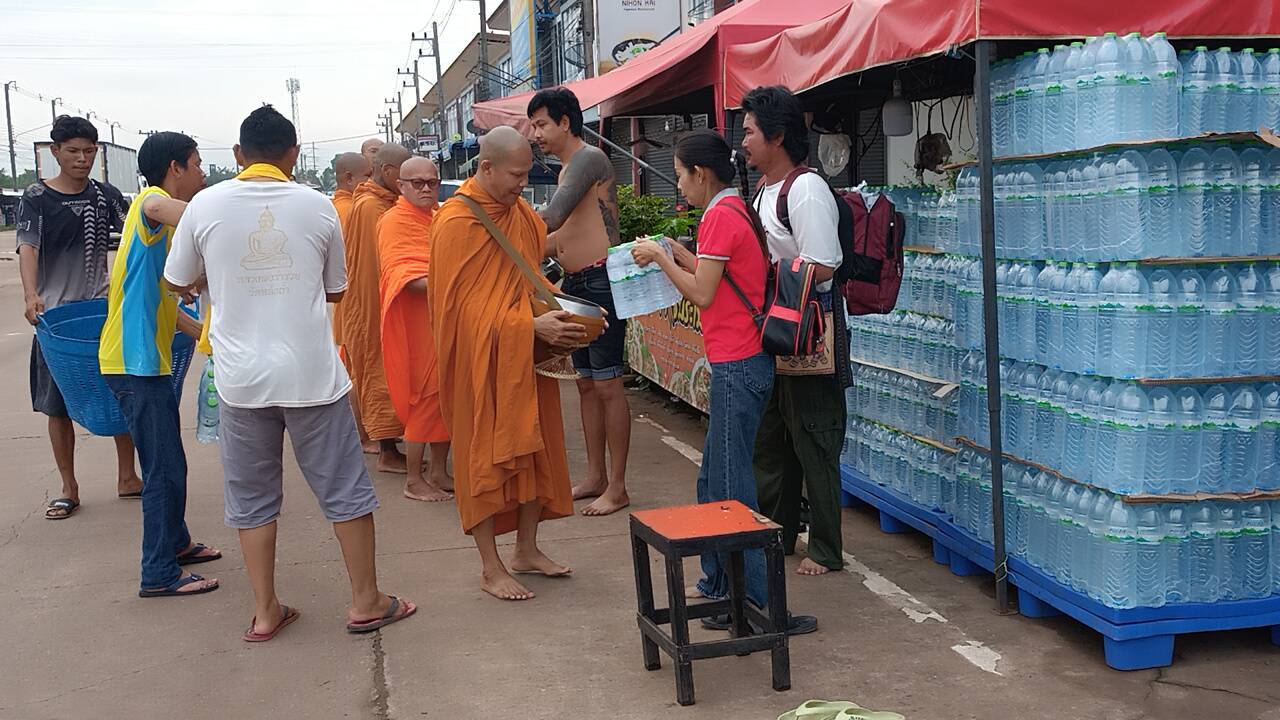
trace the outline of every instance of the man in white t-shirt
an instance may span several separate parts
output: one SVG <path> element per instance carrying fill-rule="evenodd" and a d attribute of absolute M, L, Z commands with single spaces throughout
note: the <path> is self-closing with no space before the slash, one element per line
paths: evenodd
<path fill-rule="evenodd" d="M 802 491 L 810 504 L 810 529 L 806 555 L 797 572 L 802 575 L 820 575 L 843 567 L 839 467 L 846 420 L 845 394 L 837 375 L 786 375 L 781 366 L 757 436 L 754 463 L 761 510 L 784 528 L 784 547 L 792 552 L 799 529 Z M 744 97 L 744 139 L 742 145 L 750 165 L 764 175 L 764 185 L 753 203 L 765 229 L 772 260 L 801 258 L 816 265 L 817 291 L 826 311 L 833 310 L 832 278 L 843 257 L 838 235 L 839 215 L 835 197 L 823 177 L 803 167 L 809 149 L 808 132 L 800 102 L 783 86 L 754 89 Z M 845 312 L 840 300 L 834 298 L 834 312 Z"/>
<path fill-rule="evenodd" d="M 365 633 L 414 614 L 415 604 L 381 593 L 377 585 L 373 512 L 378 504 L 367 470 L 351 408 L 345 397 L 352 386 L 329 332 L 326 302 L 338 302 L 347 286 L 341 230 L 334 207 L 323 195 L 289 180 L 299 153 L 295 127 L 271 106 L 262 106 L 243 121 L 235 155 L 244 172 L 201 193 L 189 205 L 176 230 L 165 268 L 165 278 L 173 288 L 188 291 L 204 276 L 212 309 L 209 337 L 216 357 L 215 380 L 220 399 L 220 452 L 224 468 L 226 524 L 238 530 L 246 567 L 255 595 L 255 615 L 243 638 L 250 642 L 265 642 L 298 617 L 298 610 L 280 604 L 273 585 L 277 522 L 283 498 L 283 436 L 288 431 L 299 467 L 332 524 L 343 553 L 352 586 L 353 603 L 347 614 L 347 630 Z"/>

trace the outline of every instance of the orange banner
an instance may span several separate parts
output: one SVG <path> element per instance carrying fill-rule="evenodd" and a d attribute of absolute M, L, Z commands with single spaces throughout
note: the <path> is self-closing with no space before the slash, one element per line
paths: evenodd
<path fill-rule="evenodd" d="M 627 331 L 627 355 L 629 365 L 637 372 L 704 413 L 709 411 L 711 368 L 706 358 L 701 334 L 700 315 L 697 306 L 687 300 L 682 300 L 674 306 L 654 313 L 629 319 Z"/>

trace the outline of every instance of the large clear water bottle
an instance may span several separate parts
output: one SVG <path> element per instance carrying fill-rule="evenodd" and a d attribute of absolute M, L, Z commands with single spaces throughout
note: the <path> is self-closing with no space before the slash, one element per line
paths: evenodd
<path fill-rule="evenodd" d="M 1050 62 L 1050 51 L 1046 48 L 1040 48 L 1033 57 L 1029 70 L 1029 98 L 1027 102 L 1030 125 L 1027 134 L 1027 145 L 1024 152 L 1029 154 L 1045 152 L 1046 94 Z"/>
<path fill-rule="evenodd" d="M 220 400 L 216 390 L 214 361 L 210 356 L 206 362 L 200 377 L 200 387 L 197 398 L 198 405 L 197 420 L 197 440 L 204 445 L 217 442 L 219 438 L 220 416 Z"/>
<path fill-rule="evenodd" d="M 1152 126 L 1150 135 L 1155 138 L 1170 139 L 1178 136 L 1179 106 L 1182 86 L 1181 67 L 1174 49 L 1168 41 L 1165 33 L 1161 32 L 1153 35 L 1148 41 L 1151 52 L 1151 110 Z"/>
<path fill-rule="evenodd" d="M 1119 304 L 1119 299 L 1116 295 L 1122 264 L 1110 264 L 1098 287 L 1098 297 L 1096 327 L 1095 354 L 1098 373 L 1105 376 L 1114 376 L 1114 357 L 1112 353 L 1112 347 Z"/>
<path fill-rule="evenodd" d="M 1149 288 L 1146 279 L 1138 269 L 1137 263 L 1131 262 L 1123 265 L 1118 274 L 1114 293 L 1115 303 L 1111 345 L 1112 358 L 1111 367 L 1113 376 L 1124 378 L 1140 377 L 1144 375 L 1148 330 L 1145 323 L 1149 314 L 1142 309 L 1149 301 Z"/>
<path fill-rule="evenodd" d="M 1089 421 L 1094 433 L 1094 452 L 1093 465 L 1089 482 L 1109 490 L 1113 488 L 1115 483 L 1116 455 L 1118 426 L 1115 420 L 1116 401 L 1121 389 L 1121 382 L 1109 382 L 1101 379 L 1095 382 L 1086 398 L 1089 409 Z"/>
<path fill-rule="evenodd" d="M 1034 412 L 1034 436 L 1037 440 L 1026 458 L 1048 467 L 1061 467 L 1061 447 L 1054 448 L 1051 444 L 1054 440 L 1054 421 L 1053 388 L 1062 373 L 1055 369 L 1048 369 L 1039 376 L 1036 390 Z"/>
<path fill-rule="evenodd" d="M 1260 121 L 1259 103 L 1261 86 L 1263 82 L 1261 63 L 1252 48 L 1245 48 L 1236 55 L 1239 69 L 1239 79 L 1231 99 L 1229 114 L 1229 128 L 1234 131 L 1247 132 L 1258 132 Z"/>
<path fill-rule="evenodd" d="M 1090 597 L 1105 603 L 1106 571 L 1106 546 L 1104 539 L 1110 518 L 1111 496 L 1104 492 L 1096 492 L 1093 496 L 1088 515 L 1087 562 L 1082 570 L 1087 575 L 1086 591 Z"/>
<path fill-rule="evenodd" d="M 1056 263 L 1052 260 L 1048 260 L 1036 276 L 1034 312 L 1035 316 L 1033 341 L 1034 361 L 1042 365 L 1050 365 L 1057 359 L 1057 355 L 1051 352 L 1049 333 L 1050 316 L 1055 310 L 1052 305 L 1050 287 L 1054 278 L 1058 271 Z"/>
<path fill-rule="evenodd" d="M 1255 256 L 1261 254 L 1263 218 L 1264 169 L 1267 163 L 1267 154 L 1257 148 L 1249 148 L 1238 154 L 1241 171 L 1240 180 L 1240 242 L 1237 253 L 1242 256 Z"/>
<path fill-rule="evenodd" d="M 1001 367 L 1002 439 L 1006 452 L 1020 456 L 1024 450 L 1023 441 L 1026 424 L 1023 416 L 1023 406 L 1018 396 L 1022 383 L 1022 377 L 1027 367 L 1025 363 L 1002 360 Z"/>
<path fill-rule="evenodd" d="M 1059 275 L 1061 282 L 1060 289 L 1055 285 L 1056 294 L 1051 299 L 1056 305 L 1051 320 L 1052 325 L 1054 317 L 1061 328 L 1058 349 L 1056 367 L 1075 372 L 1080 371 L 1079 336 L 1079 295 L 1083 274 L 1085 269 L 1082 263 L 1072 264 L 1069 269 L 1067 263 L 1062 263 Z"/>
<path fill-rule="evenodd" d="M 1063 161 L 1049 162 L 1044 168 L 1042 197 L 1045 220 L 1044 257 L 1060 260 L 1070 260 L 1070 255 L 1068 251 L 1070 234 L 1066 229 L 1064 201 L 1068 164 Z"/>
<path fill-rule="evenodd" d="M 1177 277 L 1181 298 L 1175 320 L 1175 339 L 1173 355 L 1173 376 L 1185 378 L 1206 376 L 1205 365 L 1206 322 L 1208 314 L 1205 279 L 1195 268 L 1188 268 L 1179 272 Z"/>
<path fill-rule="evenodd" d="M 1144 238 L 1147 246 L 1147 255 L 1154 257 L 1184 257 L 1190 255 L 1181 241 L 1180 225 L 1176 222 L 1177 206 L 1175 201 L 1179 185 L 1177 165 L 1169 152 L 1162 147 L 1147 152 L 1146 158 L 1148 177 Z"/>
<path fill-rule="evenodd" d="M 1142 487 L 1142 492 L 1152 494 L 1166 494 L 1170 492 L 1173 472 L 1173 451 L 1178 425 L 1177 408 L 1174 394 L 1169 388 L 1157 387 L 1151 390 L 1148 396 L 1149 406 L 1146 447 Z"/>
<path fill-rule="evenodd" d="M 1262 276 L 1257 272 L 1253 262 L 1240 267 L 1235 275 L 1237 291 L 1235 312 L 1233 316 L 1233 334 L 1235 338 L 1235 357 L 1234 368 L 1231 372 L 1237 375 L 1260 375 L 1264 364 L 1261 352 L 1263 343 L 1262 330 L 1263 314 L 1262 310 L 1265 300 Z"/>
<path fill-rule="evenodd" d="M 1082 243 L 1085 261 L 1105 261 L 1107 254 L 1103 235 L 1109 230 L 1103 224 L 1105 209 L 1105 190 L 1101 177 L 1102 155 L 1096 154 L 1085 161 L 1082 173 L 1078 210 L 1083 221 L 1079 227 L 1083 227 Z"/>
<path fill-rule="evenodd" d="M 1014 70 L 1012 128 L 1012 152 L 1019 155 L 1028 153 L 1030 147 L 1032 102 L 1033 91 L 1031 86 L 1034 55 L 1029 51 L 1024 53 L 1015 61 Z"/>
<path fill-rule="evenodd" d="M 1224 385 L 1214 385 L 1204 391 L 1204 419 L 1201 432 L 1202 447 L 1201 451 L 1202 463 L 1198 487 L 1199 492 L 1214 493 L 1222 493 L 1227 491 L 1228 483 L 1229 455 L 1228 436 L 1231 420 L 1229 413 L 1230 409 L 1230 394 Z"/>
<path fill-rule="evenodd" d="M 1153 61 L 1152 52 L 1145 38 L 1135 31 L 1121 39 L 1123 71 L 1123 86 L 1118 114 L 1121 140 L 1146 140 L 1152 138 L 1152 87 Z"/>
<path fill-rule="evenodd" d="M 1065 419 L 1063 469 L 1065 474 L 1082 482 L 1088 482 L 1091 449 L 1086 421 L 1088 410 L 1086 399 L 1092 380 L 1085 376 L 1073 376 L 1068 397 L 1067 414 Z"/>
<path fill-rule="evenodd" d="M 1218 542 L 1220 555 L 1218 567 L 1219 577 L 1219 596 L 1222 601 L 1238 600 L 1242 598 L 1244 575 L 1243 522 L 1239 504 L 1235 502 L 1218 503 L 1219 519 Z"/>
<path fill-rule="evenodd" d="M 1202 368 L 1202 377 L 1222 377 L 1232 374 L 1235 363 L 1235 342 L 1232 336 L 1233 315 L 1238 290 L 1235 279 L 1224 264 L 1207 275 L 1205 298 L 1205 356 Z"/>
<path fill-rule="evenodd" d="M 1034 162 L 1023 165 L 1019 173 L 1021 216 L 1021 231 L 1024 235 L 1022 256 L 1033 259 L 1045 257 L 1046 235 L 1044 197 L 1044 174 L 1041 166 Z"/>
<path fill-rule="evenodd" d="M 1065 249 L 1064 258 L 1076 261 L 1085 261 L 1087 258 L 1083 233 L 1080 230 L 1086 226 L 1082 210 L 1082 199 L 1085 187 L 1084 172 L 1087 162 L 1083 157 L 1068 162 L 1066 178 L 1066 189 L 1059 206 L 1065 215 L 1063 224 L 1065 228 L 1070 228 L 1071 232 L 1065 233 L 1062 242 Z"/>
<path fill-rule="evenodd" d="M 1241 223 L 1241 168 L 1240 159 L 1234 150 L 1229 147 L 1222 147 L 1211 153 L 1209 169 L 1210 191 L 1209 219 L 1210 255 L 1237 256 L 1243 255 Z"/>
<path fill-rule="evenodd" d="M 1111 489 L 1120 494 L 1133 494 L 1142 492 L 1147 448 L 1147 428 L 1150 405 L 1145 391 L 1135 383 L 1124 383 L 1116 397 L 1113 418 L 1115 425 L 1115 451 L 1114 480 Z"/>
<path fill-rule="evenodd" d="M 679 291 L 656 263 L 643 268 L 637 265 L 631 255 L 631 248 L 635 243 L 625 243 L 609 249 L 606 265 L 618 319 L 625 319 L 650 313 L 676 304 L 682 297 Z M 659 238 L 659 243 L 669 255 L 672 251 L 665 238 Z"/>
<path fill-rule="evenodd" d="M 1050 279 L 1048 325 L 1047 337 L 1049 365 L 1059 368 L 1064 367 L 1066 362 L 1074 362 L 1073 358 L 1066 357 L 1074 353 L 1074 349 L 1066 346 L 1064 340 L 1064 309 L 1071 299 L 1067 289 L 1069 271 L 1066 263 L 1059 263 Z"/>
<path fill-rule="evenodd" d="M 1099 246 L 1095 250 L 1095 258 L 1100 260 L 1133 259 L 1126 257 L 1117 257 L 1116 247 L 1119 237 L 1118 199 L 1117 194 L 1118 179 L 1117 174 L 1117 162 L 1120 157 L 1112 152 L 1100 156 L 1098 164 L 1097 193 L 1094 208 L 1099 218 Z"/>
<path fill-rule="evenodd" d="M 1115 223 L 1112 227 L 1114 248 L 1118 258 L 1127 259 L 1143 259 L 1150 255 L 1145 231 L 1148 226 L 1148 189 L 1150 182 L 1147 162 L 1138 150 L 1130 150 L 1121 154 L 1115 164 L 1115 186 L 1112 194 Z"/>
<path fill-rule="evenodd" d="M 1173 472 L 1170 479 L 1170 493 L 1188 495 L 1195 494 L 1199 489 L 1199 483 L 1202 472 L 1203 440 L 1200 430 L 1205 417 L 1203 397 L 1191 387 L 1182 387 L 1175 394 L 1178 425 L 1174 444 L 1172 448 L 1173 458 Z"/>
<path fill-rule="evenodd" d="M 1280 128 L 1280 48 L 1271 48 L 1261 60 L 1261 76 L 1258 125 L 1275 131 Z"/>
<path fill-rule="evenodd" d="M 1214 82 L 1211 69 L 1212 63 L 1207 46 L 1196 46 L 1194 53 L 1184 56 L 1182 67 L 1182 93 L 1180 105 L 1180 135 L 1184 137 L 1195 136 L 1212 130 L 1213 121 L 1210 106 L 1210 97 Z"/>
<path fill-rule="evenodd" d="M 1271 149 L 1266 152 L 1266 159 L 1262 170 L 1263 185 L 1261 199 L 1259 245 L 1259 254 L 1271 256 L 1280 255 L 1280 149 Z"/>
<path fill-rule="evenodd" d="M 1120 116 L 1124 100 L 1124 83 L 1125 66 L 1117 33 L 1106 33 L 1098 43 L 1097 58 L 1095 63 L 1094 84 L 1093 91 L 1097 99 L 1095 120 L 1098 145 L 1119 140 L 1121 127 Z"/>
<path fill-rule="evenodd" d="M 1164 534 L 1163 553 L 1165 568 L 1165 595 L 1166 603 L 1173 604 L 1187 601 L 1189 590 L 1189 554 L 1188 550 L 1189 532 L 1187 520 L 1188 506 L 1182 503 L 1169 503 L 1159 506 L 1161 513 L 1162 529 Z"/>
<path fill-rule="evenodd" d="M 1274 581 L 1272 574 L 1271 539 L 1272 514 L 1269 505 L 1264 501 L 1250 501 L 1241 507 L 1242 578 L 1241 595 L 1243 599 L 1255 599 L 1268 597 L 1271 593 Z"/>
<path fill-rule="evenodd" d="M 1023 406 L 1022 413 L 1023 430 L 1022 437 L 1022 450 L 1021 457 L 1034 459 L 1038 462 L 1043 462 L 1036 446 L 1040 441 L 1036 434 L 1036 426 L 1039 395 L 1039 387 L 1045 368 L 1035 364 L 1029 364 L 1023 374 L 1021 384 L 1018 390 L 1018 399 Z"/>
<path fill-rule="evenodd" d="M 1091 541 L 1089 520 L 1091 511 L 1101 494 L 1090 488 L 1080 486 L 1082 491 L 1076 493 L 1064 511 L 1068 520 L 1061 529 L 1062 537 L 1059 548 L 1061 557 L 1060 564 L 1063 569 L 1064 580 L 1073 589 L 1081 593 L 1087 593 L 1091 583 L 1089 557 L 1089 553 Z"/>
<path fill-rule="evenodd" d="M 1157 378 L 1172 377 L 1175 340 L 1175 318 L 1180 299 L 1177 279 L 1170 270 L 1158 268 L 1148 275 L 1149 301 L 1140 308 L 1145 317 L 1146 336 L 1145 341 L 1146 351 L 1144 377 Z"/>
<path fill-rule="evenodd" d="M 1263 305 L 1259 309 L 1261 332 L 1260 354 L 1262 361 L 1262 373 L 1272 375 L 1280 373 L 1280 265 L 1268 263 L 1262 267 L 1263 292 Z"/>
<path fill-rule="evenodd" d="M 1280 594 L 1280 500 L 1275 500 L 1270 503 L 1271 507 L 1271 559 L 1273 590 L 1274 594 Z"/>
<path fill-rule="evenodd" d="M 1210 74 L 1211 84 L 1206 111 L 1206 130 L 1212 132 L 1228 132 L 1234 125 L 1230 115 L 1240 82 L 1240 67 L 1238 57 L 1227 47 L 1221 47 L 1210 54 Z"/>
<path fill-rule="evenodd" d="M 1182 238 L 1181 245 L 1189 257 L 1202 257 L 1212 253 L 1211 242 L 1220 242 L 1219 237 L 1211 235 L 1210 220 L 1213 204 L 1211 196 L 1213 191 L 1210 173 L 1210 155 L 1201 147 L 1197 146 L 1190 149 L 1183 154 L 1178 167 L 1179 189 L 1177 196 L 1178 218 Z"/>
<path fill-rule="evenodd" d="M 1135 588 L 1134 605 L 1141 607 L 1159 607 L 1164 605 L 1166 600 L 1166 567 L 1163 551 L 1164 538 L 1162 517 L 1158 505 L 1141 505 L 1129 510 L 1134 519 L 1135 538 L 1134 564 Z"/>
<path fill-rule="evenodd" d="M 1064 104 L 1064 92 L 1063 73 L 1066 68 L 1069 51 L 1065 45 L 1060 44 L 1054 46 L 1045 75 L 1043 143 L 1043 152 L 1058 152 L 1070 149 L 1064 139 L 1063 126 Z"/>
<path fill-rule="evenodd" d="M 1257 390 L 1250 385 L 1245 385 L 1236 391 L 1232 397 L 1229 415 L 1231 424 L 1227 434 L 1227 492 L 1250 493 L 1256 489 L 1258 482 L 1259 431 L 1261 420 L 1261 398 Z"/>
<path fill-rule="evenodd" d="M 1081 49 L 1080 70 L 1077 81 L 1076 148 L 1086 148 L 1098 146 L 1100 138 L 1097 125 L 1096 68 L 1099 44 L 1099 38 L 1088 38 Z"/>
<path fill-rule="evenodd" d="M 1280 489 L 1280 385 L 1268 383 L 1259 388 L 1261 411 L 1258 433 L 1258 472 L 1257 489 L 1262 492 L 1272 492 Z"/>
<path fill-rule="evenodd" d="M 1098 352 L 1099 312 L 1102 289 L 1101 284 L 1103 277 L 1097 263 L 1085 263 L 1085 269 L 1080 275 L 1076 292 L 1077 320 L 1077 341 L 1076 350 L 1079 360 L 1078 364 L 1079 372 L 1088 373 L 1098 372 L 1099 358 Z"/>
<path fill-rule="evenodd" d="M 1018 357 L 1027 362 L 1036 362 L 1036 308 L 1036 281 L 1039 271 L 1034 263 L 1024 261 L 1018 269 L 1014 282 L 1014 291 L 1016 314 L 1018 321 L 1015 336 L 1018 342 Z"/>
<path fill-rule="evenodd" d="M 1187 566 L 1187 601 L 1197 603 L 1212 603 L 1220 599 L 1220 586 L 1218 529 L 1220 517 L 1215 504 L 1211 502 L 1194 503 L 1188 515 Z"/>
<path fill-rule="evenodd" d="M 1077 142 L 1077 125 L 1079 114 L 1079 93 L 1078 82 L 1081 75 L 1084 43 L 1077 41 L 1071 43 L 1067 49 L 1061 75 L 1062 89 L 1061 118 L 1059 150 L 1071 150 L 1081 147 Z"/>

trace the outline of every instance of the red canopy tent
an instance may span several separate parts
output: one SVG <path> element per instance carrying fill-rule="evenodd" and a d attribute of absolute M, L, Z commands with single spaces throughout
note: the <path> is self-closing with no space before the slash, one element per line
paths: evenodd
<path fill-rule="evenodd" d="M 1270 0 L 1238 0 L 1230 2 L 1191 0 L 1181 2 L 1086 0 L 1053 3 L 1016 0 L 845 0 L 841 9 L 809 24 L 799 25 L 763 40 L 730 46 L 725 57 L 725 108 L 737 108 L 746 92 L 757 86 L 783 84 L 799 93 L 858 71 L 941 53 L 980 39 L 1071 38 L 1100 35 L 1109 31 L 1166 32 L 1170 38 L 1231 38 L 1280 36 L 1280 5 Z"/>
<path fill-rule="evenodd" d="M 700 89 L 712 87 L 717 123 L 722 118 L 725 56 L 735 45 L 754 42 L 775 35 L 785 29 L 821 18 L 846 4 L 848 0 L 803 0 L 799 2 L 783 2 L 779 0 L 747 0 L 677 35 L 617 69 L 604 75 L 567 84 L 577 95 L 584 110 L 599 106 L 601 116 L 615 116 L 641 110 Z M 504 98 L 477 103 L 472 107 L 476 126 L 487 129 L 502 125 L 510 125 L 528 134 L 527 105 L 533 94 L 529 92 Z"/>

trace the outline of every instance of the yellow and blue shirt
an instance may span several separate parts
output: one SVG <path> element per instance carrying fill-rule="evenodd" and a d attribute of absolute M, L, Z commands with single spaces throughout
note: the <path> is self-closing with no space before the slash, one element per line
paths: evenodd
<path fill-rule="evenodd" d="M 170 196 L 160 187 L 148 187 L 141 192 L 132 203 L 125 221 L 120 244 L 111 273 L 108 295 L 108 314 L 101 336 L 99 352 L 100 369 L 103 374 L 149 376 L 171 375 L 171 357 L 178 310 L 177 298 L 165 285 L 163 273 L 174 230 L 172 226 L 153 224 L 142 211 L 144 201 L 151 195 Z"/>

